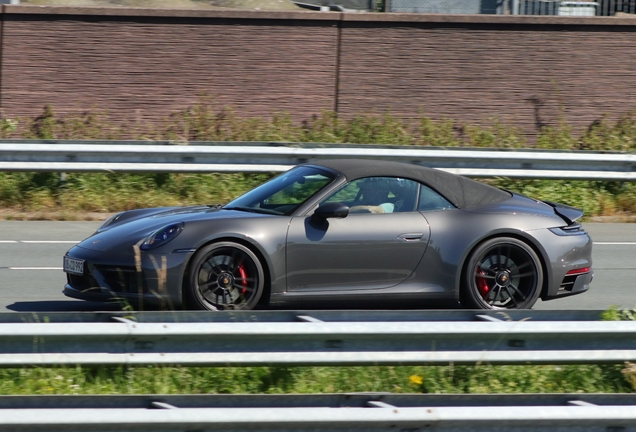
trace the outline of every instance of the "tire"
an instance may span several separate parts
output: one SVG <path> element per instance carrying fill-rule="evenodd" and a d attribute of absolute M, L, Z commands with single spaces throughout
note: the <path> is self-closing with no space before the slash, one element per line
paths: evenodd
<path fill-rule="evenodd" d="M 540 295 L 543 284 L 543 271 L 539 257 L 533 249 L 526 243 L 514 238 L 502 237 L 488 240 L 479 245 L 471 254 L 466 265 L 462 284 L 461 301 L 465 307 L 479 309 L 529 309 L 534 305 Z"/>
<path fill-rule="evenodd" d="M 249 310 L 254 308 L 258 303 L 264 291 L 264 273 L 262 265 L 256 255 L 248 248 L 240 244 L 231 242 L 218 242 L 204 247 L 196 253 L 190 266 L 189 277 L 189 294 L 191 306 L 197 309 L 212 310 Z"/>

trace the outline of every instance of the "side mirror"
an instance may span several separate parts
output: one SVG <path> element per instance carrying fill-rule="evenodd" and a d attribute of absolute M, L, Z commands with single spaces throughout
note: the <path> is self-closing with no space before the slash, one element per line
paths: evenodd
<path fill-rule="evenodd" d="M 325 220 L 329 218 L 344 218 L 348 216 L 349 212 L 349 207 L 341 203 L 334 202 L 332 203 L 326 203 L 319 206 L 312 215 L 312 219 Z"/>

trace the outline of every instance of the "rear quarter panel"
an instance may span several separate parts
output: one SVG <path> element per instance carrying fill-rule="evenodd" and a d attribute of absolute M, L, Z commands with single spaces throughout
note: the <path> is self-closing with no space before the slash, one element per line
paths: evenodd
<path fill-rule="evenodd" d="M 449 210 L 423 213 L 430 225 L 430 238 L 427 251 L 416 272 L 415 278 L 441 286 L 448 296 L 459 300 L 459 291 L 461 284 L 463 266 L 473 249 L 485 240 L 494 237 L 512 236 L 525 241 L 533 247 L 542 260 L 549 280 L 553 280 L 553 263 L 560 259 L 560 254 L 571 249 L 571 244 L 562 245 L 558 248 L 554 247 L 560 238 L 550 232 L 548 228 L 566 225 L 558 216 L 541 215 L 507 212 L 498 212 L 489 211 L 485 213 L 455 209 Z M 550 254 L 546 251 L 546 246 L 551 250 Z"/>

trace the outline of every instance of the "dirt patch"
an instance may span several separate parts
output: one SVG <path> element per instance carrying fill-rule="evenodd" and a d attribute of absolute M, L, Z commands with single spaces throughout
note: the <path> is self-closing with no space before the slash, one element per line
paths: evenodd
<path fill-rule="evenodd" d="M 622 215 L 604 216 L 594 216 L 586 219 L 585 222 L 604 223 L 636 223 L 636 215 L 630 214 L 620 214 Z"/>
<path fill-rule="evenodd" d="M 36 210 L 0 209 L 0 220 L 44 221 L 101 221 L 105 220 L 112 215 L 112 213 L 90 212 L 85 212 L 58 210 Z"/>

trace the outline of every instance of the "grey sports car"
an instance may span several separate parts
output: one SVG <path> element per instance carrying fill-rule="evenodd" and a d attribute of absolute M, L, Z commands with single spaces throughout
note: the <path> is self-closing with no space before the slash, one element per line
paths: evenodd
<path fill-rule="evenodd" d="M 592 240 L 577 221 L 583 214 L 579 209 L 549 202 L 542 202 L 453 174 L 410 164 L 364 160 L 329 160 L 297 166 L 223 206 L 172 207 L 126 211 L 112 216 L 91 236 L 69 250 L 63 259 L 68 281 L 63 292 L 68 296 L 88 300 L 150 302 L 166 307 L 217 310 L 287 307 L 293 304 L 372 305 L 383 307 L 399 303 L 410 305 L 445 304 L 484 309 L 531 308 L 538 299 L 548 300 L 586 292 L 592 279 Z"/>

